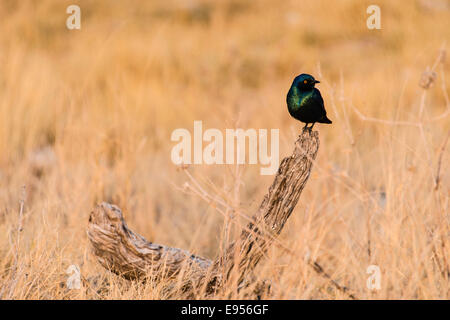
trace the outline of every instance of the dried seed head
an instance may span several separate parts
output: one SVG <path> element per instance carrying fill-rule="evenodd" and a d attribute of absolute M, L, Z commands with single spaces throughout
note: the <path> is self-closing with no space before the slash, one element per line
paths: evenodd
<path fill-rule="evenodd" d="M 428 70 L 423 72 L 420 80 L 419 83 L 420 86 L 425 89 L 429 89 L 434 83 L 436 79 L 437 75 L 436 72 Z"/>

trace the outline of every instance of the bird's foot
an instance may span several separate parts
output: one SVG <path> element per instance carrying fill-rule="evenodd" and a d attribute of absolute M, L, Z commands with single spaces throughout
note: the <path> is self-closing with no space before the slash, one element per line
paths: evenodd
<path fill-rule="evenodd" d="M 302 132 L 303 133 L 307 132 L 310 133 L 312 132 L 312 127 L 305 127 L 307 126 L 303 127 Z"/>

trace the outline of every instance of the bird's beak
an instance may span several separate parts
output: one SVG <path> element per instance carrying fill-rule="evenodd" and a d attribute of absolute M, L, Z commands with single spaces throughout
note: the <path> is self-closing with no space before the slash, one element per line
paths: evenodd
<path fill-rule="evenodd" d="M 316 80 L 315 79 L 315 83 L 320 83 L 320 81 Z"/>

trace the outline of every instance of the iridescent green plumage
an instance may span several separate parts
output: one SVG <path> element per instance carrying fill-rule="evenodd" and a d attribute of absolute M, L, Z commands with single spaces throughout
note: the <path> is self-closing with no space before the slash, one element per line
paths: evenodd
<path fill-rule="evenodd" d="M 321 95 L 319 90 L 314 87 L 319 81 L 315 80 L 311 75 L 305 74 L 301 74 L 295 78 L 287 95 L 287 100 L 288 110 L 291 116 L 300 121 L 306 123 L 305 128 L 307 128 L 308 124 L 312 122 L 311 130 L 315 123 L 315 122 L 324 123 L 333 123 L 327 117 L 322 96 Z"/>

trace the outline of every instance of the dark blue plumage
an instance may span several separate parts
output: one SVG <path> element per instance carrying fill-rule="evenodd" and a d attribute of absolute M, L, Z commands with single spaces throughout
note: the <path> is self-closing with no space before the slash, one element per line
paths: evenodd
<path fill-rule="evenodd" d="M 316 122 L 330 124 L 333 122 L 327 118 L 324 102 L 319 90 L 315 88 L 315 84 L 320 82 L 310 75 L 308 74 L 301 74 L 295 78 L 291 86 L 286 98 L 289 113 L 294 118 L 302 122 L 306 123 L 304 129 L 309 129 L 310 131 Z M 309 123 L 313 123 L 311 127 L 307 127 Z"/>

